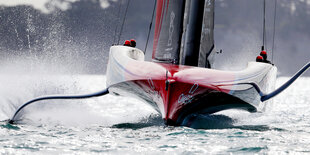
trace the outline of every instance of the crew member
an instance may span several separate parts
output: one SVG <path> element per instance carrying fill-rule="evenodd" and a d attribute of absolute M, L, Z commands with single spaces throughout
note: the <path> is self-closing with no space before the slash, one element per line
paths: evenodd
<path fill-rule="evenodd" d="M 257 56 L 256 61 L 257 62 L 263 62 L 263 57 L 261 56 Z"/>
<path fill-rule="evenodd" d="M 263 50 L 262 52 L 261 50 L 260 56 L 264 57 L 263 58 L 263 62 L 267 63 L 272 64 L 268 59 L 267 61 L 267 52 Z"/>
<path fill-rule="evenodd" d="M 131 42 L 128 40 L 127 39 L 124 43 L 124 46 L 131 46 Z"/>
<path fill-rule="evenodd" d="M 134 47 L 135 49 L 136 45 L 136 41 L 133 39 L 130 40 L 131 46 L 132 47 Z"/>

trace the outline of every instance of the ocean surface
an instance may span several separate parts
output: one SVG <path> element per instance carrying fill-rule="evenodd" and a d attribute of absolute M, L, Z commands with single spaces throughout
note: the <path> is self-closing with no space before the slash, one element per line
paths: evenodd
<path fill-rule="evenodd" d="M 25 108 L 17 124 L 11 125 L 6 122 L 20 105 L 34 97 L 51 94 L 80 94 L 98 91 L 105 88 L 105 76 L 99 75 L 33 75 L 5 74 L 0 76 L 0 154 L 231 154 L 310 154 L 310 78 L 304 77 L 299 79 L 288 89 L 274 99 L 274 103 L 269 105 L 265 112 L 257 113 L 251 113 L 234 110 L 224 111 L 211 116 L 202 116 L 198 119 L 204 124 L 204 129 L 195 129 L 187 127 L 177 127 L 165 126 L 159 115 L 151 108 L 145 104 L 135 99 L 109 95 L 102 97 L 83 100 L 74 100 L 68 101 L 60 100 L 38 102 Z M 285 82 L 289 78 L 281 77 L 276 81 L 278 86 Z"/>

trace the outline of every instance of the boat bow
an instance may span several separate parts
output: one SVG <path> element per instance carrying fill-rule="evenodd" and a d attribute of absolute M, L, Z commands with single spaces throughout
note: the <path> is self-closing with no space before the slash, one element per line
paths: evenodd
<path fill-rule="evenodd" d="M 169 124 L 176 125 L 180 124 L 188 115 L 195 113 L 204 113 L 208 114 L 227 109 L 235 108 L 236 109 L 243 109 L 251 112 L 263 107 L 260 100 L 260 96 L 250 83 L 256 83 L 263 91 L 269 89 L 265 83 L 272 78 L 271 74 L 275 72 L 276 68 L 270 64 L 250 62 L 245 70 L 239 71 L 223 71 L 211 69 L 188 66 L 170 64 L 144 61 L 144 53 L 140 50 L 135 48 L 122 46 L 111 47 L 107 73 L 107 84 L 109 91 L 115 94 L 127 96 L 132 96 L 142 100 L 148 103 L 153 107 L 161 114 L 163 119 Z"/>

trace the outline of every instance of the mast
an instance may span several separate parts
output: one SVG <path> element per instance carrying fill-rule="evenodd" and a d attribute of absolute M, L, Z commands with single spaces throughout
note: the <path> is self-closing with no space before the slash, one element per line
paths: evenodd
<path fill-rule="evenodd" d="M 214 48 L 214 10 L 215 0 L 187 0 L 185 8 L 186 8 L 186 15 L 184 21 L 184 25 L 186 25 L 183 31 L 183 39 L 182 46 L 180 58 L 182 62 L 179 64 L 186 65 L 204 67 L 211 68 L 212 58 L 213 55 L 212 52 Z"/>
<path fill-rule="evenodd" d="M 188 18 L 187 29 L 185 35 L 185 40 L 184 49 L 182 57 L 183 61 L 182 60 L 183 65 L 198 66 L 199 49 L 200 43 L 201 33 L 203 18 L 204 6 L 205 0 L 191 0 L 190 3 L 186 3 L 191 6 L 189 6 L 189 13 Z"/>

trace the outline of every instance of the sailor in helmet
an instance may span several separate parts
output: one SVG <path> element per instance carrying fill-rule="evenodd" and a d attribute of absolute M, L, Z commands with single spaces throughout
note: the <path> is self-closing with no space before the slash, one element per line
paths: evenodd
<path fill-rule="evenodd" d="M 272 64 L 268 59 L 267 61 L 267 53 L 264 49 L 262 52 L 261 50 L 260 56 L 257 56 L 256 61 L 258 62 L 262 62 Z"/>
<path fill-rule="evenodd" d="M 263 58 L 263 62 L 267 63 L 272 64 L 268 59 L 267 61 L 267 53 L 264 49 L 262 52 L 261 50 L 260 56 L 264 57 Z"/>

